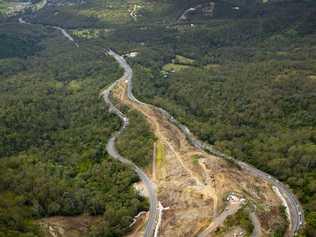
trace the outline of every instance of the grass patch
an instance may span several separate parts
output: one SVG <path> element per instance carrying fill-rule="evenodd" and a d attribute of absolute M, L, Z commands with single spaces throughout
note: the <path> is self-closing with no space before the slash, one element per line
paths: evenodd
<path fill-rule="evenodd" d="M 193 65 L 195 61 L 194 60 L 180 55 L 176 55 L 176 59 L 175 57 L 174 62 L 176 64 L 189 65 Z"/>
<path fill-rule="evenodd" d="M 49 89 L 54 90 L 59 90 L 63 88 L 64 86 L 64 84 L 63 83 L 58 81 L 52 81 L 54 80 L 47 82 Z"/>
<path fill-rule="evenodd" d="M 161 167 L 160 166 L 164 160 L 165 154 L 165 149 L 163 144 L 159 142 L 157 142 L 156 149 L 156 157 L 157 167 Z"/>
<path fill-rule="evenodd" d="M 209 64 L 205 66 L 205 69 L 210 70 L 219 70 L 221 66 L 222 65 L 216 64 Z"/>
<path fill-rule="evenodd" d="M 192 66 L 184 65 L 183 65 L 171 63 L 169 64 L 167 64 L 163 66 L 163 70 L 169 72 L 179 72 L 186 69 L 190 68 Z"/>
<path fill-rule="evenodd" d="M 311 79 L 312 80 L 316 80 L 316 75 L 312 75 L 308 77 Z"/>
<path fill-rule="evenodd" d="M 104 22 L 114 24 L 116 23 L 121 24 L 125 24 L 131 21 L 132 19 L 129 15 L 129 13 L 127 9 L 123 9 L 119 8 L 120 9 L 115 9 L 95 10 L 85 10 L 80 12 L 80 15 L 90 17 L 94 17 Z"/>
<path fill-rule="evenodd" d="M 91 39 L 95 39 L 99 37 L 101 30 L 95 29 L 84 29 L 82 30 L 76 30 L 72 31 L 72 33 L 75 37 L 88 40 Z M 106 31 L 107 30 L 102 31 L 105 33 Z"/>
<path fill-rule="evenodd" d="M 80 91 L 82 86 L 81 87 L 81 82 L 77 80 L 73 80 L 71 81 L 70 81 L 67 87 L 68 91 L 71 93 L 75 93 Z"/>
<path fill-rule="evenodd" d="M 142 7 L 144 5 L 144 1 L 140 0 L 130 1 L 125 1 L 121 0 L 122 1 L 101 1 L 89 2 L 92 6 L 88 8 L 81 10 L 79 14 L 83 16 L 94 17 L 98 19 L 102 22 L 107 23 L 113 25 L 118 25 L 125 24 L 133 22 L 133 19 L 130 15 L 130 11 L 131 12 L 135 5 Z"/>
<path fill-rule="evenodd" d="M 253 231 L 254 227 L 250 219 L 249 214 L 249 210 L 246 208 L 242 208 L 234 215 L 228 217 L 224 222 L 223 226 L 216 230 L 216 234 L 220 236 L 224 234 L 232 229 L 232 227 L 239 226 L 246 232 L 245 235 L 246 237 L 250 236 Z"/>
<path fill-rule="evenodd" d="M 192 157 L 192 162 L 194 165 L 198 165 L 200 157 L 201 156 L 195 155 L 193 156 Z"/>

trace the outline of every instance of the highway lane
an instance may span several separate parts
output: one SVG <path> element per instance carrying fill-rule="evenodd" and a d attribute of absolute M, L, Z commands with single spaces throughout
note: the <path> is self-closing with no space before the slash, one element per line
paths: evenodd
<path fill-rule="evenodd" d="M 44 25 L 44 26 L 53 28 L 61 32 L 63 36 L 73 43 L 76 47 L 79 47 L 79 45 L 69 33 L 64 29 L 58 26 L 52 26 Z M 20 24 L 26 24 L 30 25 L 33 23 L 28 22 L 21 17 L 17 19 Z"/>
<path fill-rule="evenodd" d="M 275 178 L 268 174 L 258 169 L 251 165 L 224 154 L 212 146 L 196 138 L 190 131 L 186 126 L 180 123 L 164 109 L 158 108 L 159 111 L 168 119 L 177 126 L 185 135 L 190 143 L 197 148 L 205 150 L 211 154 L 232 161 L 240 167 L 253 175 L 258 177 L 268 182 L 278 189 L 281 195 L 288 212 L 288 218 L 290 223 L 289 232 L 289 236 L 293 236 L 298 232 L 300 228 L 304 223 L 304 216 L 303 209 L 298 200 L 295 196 L 285 185 Z"/>
<path fill-rule="evenodd" d="M 258 177 L 268 182 L 278 189 L 281 195 L 288 212 L 288 218 L 290 223 L 289 230 L 289 235 L 294 236 L 298 232 L 300 228 L 304 223 L 304 218 L 303 209 L 298 200 L 292 192 L 282 183 L 275 178 L 268 174 L 258 169 L 253 166 L 226 155 L 217 150 L 212 146 L 196 138 L 190 131 L 186 126 L 180 123 L 172 116 L 168 112 L 161 108 L 155 108 L 165 116 L 168 120 L 174 124 L 183 132 L 190 143 L 197 148 L 204 150 L 216 156 L 233 161 L 236 164 L 241 168 L 245 170 L 253 175 Z M 124 58 L 113 51 L 109 50 L 109 55 L 113 56 L 125 71 L 123 78 L 128 81 L 128 97 L 130 100 L 140 104 L 145 105 L 144 103 L 135 98 L 132 92 L 132 83 L 133 71 Z"/>
<path fill-rule="evenodd" d="M 129 166 L 133 168 L 143 182 L 148 192 L 149 196 L 150 206 L 149 213 L 149 217 L 145 228 L 144 237 L 150 237 L 154 234 L 156 227 L 159 215 L 159 205 L 154 184 L 151 181 L 142 169 L 141 169 L 129 160 L 120 155 L 115 146 L 115 142 L 124 129 L 128 127 L 129 121 L 127 117 L 119 110 L 114 106 L 109 97 L 112 89 L 113 89 L 119 80 L 126 80 L 129 76 L 130 71 L 126 70 L 122 78 L 115 82 L 109 87 L 102 92 L 101 95 L 108 106 L 110 112 L 115 114 L 121 119 L 123 124 L 120 130 L 113 135 L 109 140 L 106 147 L 108 153 L 114 158 L 118 160 L 124 164 Z M 113 51 L 106 52 L 113 57 Z"/>
<path fill-rule="evenodd" d="M 135 102 L 141 105 L 147 105 L 136 98 L 135 97 L 132 92 L 133 88 L 132 82 L 133 72 L 133 71 L 126 61 L 123 57 L 119 55 L 115 52 L 113 50 L 109 49 L 108 52 L 109 55 L 113 57 L 120 65 L 124 70 L 124 79 L 127 80 L 128 84 L 128 89 L 127 93 L 128 97 L 131 101 Z"/>
<path fill-rule="evenodd" d="M 282 183 L 280 181 L 266 173 L 248 164 L 238 161 L 239 165 L 244 169 L 253 174 L 269 182 L 273 185 L 274 188 L 277 188 L 279 194 L 280 193 L 282 201 L 283 201 L 285 206 L 287 208 L 288 218 L 289 216 L 290 225 L 289 232 L 290 236 L 294 236 L 299 230 L 301 226 L 304 222 L 303 208 L 301 206 L 299 202 L 292 192 Z"/>
<path fill-rule="evenodd" d="M 71 35 L 64 29 L 58 26 L 51 26 L 55 29 L 56 29 L 62 33 L 62 35 L 70 41 L 73 42 L 76 47 L 79 47 L 79 44 L 75 42 L 75 41 Z"/>
<path fill-rule="evenodd" d="M 194 7 L 191 7 L 185 10 L 178 19 L 177 22 L 178 23 L 182 21 L 183 21 L 187 20 L 187 16 L 188 14 L 196 11 L 202 7 L 202 4 L 200 4 Z"/>
<path fill-rule="evenodd" d="M 79 45 L 69 33 L 64 29 L 58 26 L 55 26 L 43 25 L 44 26 L 53 28 L 61 32 L 64 37 L 70 41 L 77 47 L 79 47 Z M 31 24 L 33 23 L 28 22 L 21 17 L 17 19 L 20 24 L 37 25 L 35 24 Z M 42 25 L 43 24 L 36 24 L 38 25 Z"/>
<path fill-rule="evenodd" d="M 268 182 L 278 189 L 282 197 L 285 202 L 284 204 L 288 211 L 288 218 L 290 223 L 289 232 L 289 236 L 293 236 L 298 232 L 300 228 L 304 223 L 304 218 L 303 209 L 298 200 L 295 196 L 285 185 L 275 178 L 268 174 L 258 169 L 251 165 L 224 154 L 217 150 L 212 146 L 208 144 L 203 142 L 195 137 L 186 126 L 180 123 L 166 111 L 160 108 L 159 109 L 169 120 L 179 127 L 186 136 L 190 143 L 197 148 L 205 150 L 211 154 L 232 161 L 240 167 L 255 176 L 259 177 L 264 180 Z"/>
<path fill-rule="evenodd" d="M 123 124 L 120 130 L 113 135 L 109 140 L 107 144 L 106 148 L 110 156 L 118 160 L 124 164 L 132 167 L 139 177 L 143 182 L 147 190 L 149 195 L 150 205 L 149 216 L 147 224 L 144 233 L 144 237 L 149 237 L 153 236 L 156 228 L 158 219 L 160 216 L 159 205 L 154 185 L 143 171 L 133 163 L 120 155 L 117 150 L 115 146 L 115 142 L 117 138 L 128 125 L 128 118 L 120 111 L 113 105 L 109 98 L 110 93 L 116 84 L 118 80 L 112 84 L 100 94 L 104 99 L 105 103 L 109 106 L 109 111 L 115 114 L 122 120 Z M 77 47 L 80 45 L 68 34 L 66 30 L 60 27 L 56 26 L 46 26 L 51 27 L 59 31 L 70 41 Z M 130 67 L 123 67 L 125 71 L 124 76 L 120 79 L 126 79 L 130 81 L 132 76 L 132 71 Z M 21 17 L 17 20 L 21 24 L 33 24 L 26 21 Z M 112 50 L 105 52 L 108 54 L 118 59 L 114 54 Z M 132 90 L 129 86 L 129 95 Z M 121 61 L 118 61 L 122 67 Z"/>
<path fill-rule="evenodd" d="M 120 111 L 113 105 L 109 98 L 110 93 L 116 84 L 118 80 L 112 84 L 100 94 L 104 99 L 105 103 L 109 106 L 109 111 L 115 114 L 122 120 L 123 124 L 120 130 L 113 135 L 109 140 L 107 144 L 106 148 L 110 156 L 118 160 L 124 164 L 132 167 L 139 177 L 143 182 L 148 191 L 150 203 L 149 218 L 145 230 L 144 237 L 150 237 L 154 234 L 160 212 L 159 211 L 159 205 L 154 185 L 143 171 L 133 163 L 120 155 L 117 150 L 115 146 L 115 142 L 117 138 L 123 131 L 128 125 L 128 118 Z M 60 27 L 56 26 L 46 26 L 51 27 L 61 32 L 63 36 L 73 43 L 77 48 L 80 45 L 70 36 L 66 30 Z M 131 80 L 132 70 L 128 67 L 124 67 L 125 73 L 121 79 L 126 79 Z M 26 21 L 21 17 L 17 20 L 21 24 L 33 24 Z M 108 51 L 107 54 L 114 56 L 113 51 Z M 128 91 L 131 91 L 130 87 Z M 120 63 L 121 66 L 124 65 Z"/>
<path fill-rule="evenodd" d="M 271 183 L 275 187 L 277 188 L 285 201 L 288 213 L 289 213 L 290 229 L 290 236 L 294 236 L 304 223 L 304 216 L 303 209 L 297 199 L 289 189 L 275 178 L 266 173 L 265 173 L 250 165 L 228 156 L 218 151 L 212 146 L 201 141 L 194 136 L 186 126 L 180 123 L 172 116 L 168 112 L 161 108 L 155 108 L 158 110 L 180 129 L 186 136 L 190 143 L 197 148 L 205 150 L 214 155 L 231 160 L 241 167 L 254 175 L 263 179 Z M 112 85 L 102 93 L 106 103 L 111 103 L 110 109 L 123 120 L 123 128 L 113 136 L 109 141 L 107 145 L 108 152 L 114 157 L 127 165 L 131 165 L 140 177 L 146 186 L 150 194 L 150 215 L 148 223 L 146 227 L 145 236 L 152 236 L 156 224 L 158 203 L 154 186 L 144 172 L 132 163 L 119 155 L 119 154 L 115 148 L 115 140 L 124 128 L 128 126 L 128 118 L 123 115 L 120 111 L 115 108 L 108 98 L 109 93 L 115 84 Z M 135 98 L 132 92 L 132 80 L 133 72 L 131 68 L 127 63 L 124 58 L 110 49 L 107 53 L 116 59 L 116 60 L 124 70 L 124 74 L 122 78 L 128 81 L 128 97 L 130 100 L 140 104 L 145 105 L 144 103 Z M 74 43 L 77 48 L 79 46 L 72 37 L 68 34 L 66 30 L 57 26 L 46 26 L 48 27 L 52 27 L 58 30 L 70 41 Z M 19 19 L 19 23 L 24 24 L 32 24 L 27 22 L 21 17 Z"/>

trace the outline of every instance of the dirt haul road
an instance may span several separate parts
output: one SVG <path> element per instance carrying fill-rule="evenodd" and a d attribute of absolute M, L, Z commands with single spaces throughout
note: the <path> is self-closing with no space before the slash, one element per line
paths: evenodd
<path fill-rule="evenodd" d="M 269 223 L 263 227 L 265 232 L 268 233 L 270 228 L 279 217 L 278 209 L 281 204 L 281 201 L 273 190 L 270 184 L 234 166 L 230 163 L 220 158 L 211 155 L 191 145 L 187 140 L 184 134 L 173 124 L 155 107 L 130 98 L 128 95 L 131 89 L 128 85 L 130 81 L 128 77 L 124 79 L 120 80 L 114 89 L 113 94 L 119 102 L 128 106 L 140 112 L 145 116 L 157 138 L 157 149 L 155 180 L 158 194 L 158 198 L 164 206 L 170 209 L 164 210 L 161 225 L 159 232 L 159 236 L 196 236 L 208 227 L 216 217 L 218 217 L 227 204 L 225 200 L 228 193 L 234 192 L 239 194 L 253 203 L 259 203 L 264 206 L 266 215 L 269 216 Z M 118 61 L 123 59 L 118 58 Z"/>

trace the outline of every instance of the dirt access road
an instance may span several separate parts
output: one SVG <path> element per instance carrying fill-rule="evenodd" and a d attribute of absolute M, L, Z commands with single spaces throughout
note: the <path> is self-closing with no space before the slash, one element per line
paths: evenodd
<path fill-rule="evenodd" d="M 220 214 L 226 206 L 225 199 L 228 193 L 233 192 L 239 193 L 252 202 L 262 204 L 268 207 L 275 207 L 280 206 L 281 202 L 269 184 L 233 166 L 229 163 L 222 159 L 211 155 L 190 145 L 183 133 L 175 125 L 171 123 L 153 106 L 133 101 L 128 98 L 128 81 L 124 80 L 120 80 L 114 89 L 113 94 L 116 99 L 121 103 L 142 113 L 147 120 L 157 138 L 157 154 L 155 176 L 154 183 L 156 184 L 158 195 L 158 199 L 164 206 L 170 208 L 164 211 L 161 225 L 158 236 L 196 236 L 208 227 Z M 220 225 L 226 218 L 222 218 L 220 222 L 215 225 Z"/>

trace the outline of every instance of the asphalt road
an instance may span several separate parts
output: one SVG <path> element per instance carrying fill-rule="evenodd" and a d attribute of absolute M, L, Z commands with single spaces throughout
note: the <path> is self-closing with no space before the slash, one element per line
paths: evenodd
<path fill-rule="evenodd" d="M 196 11 L 196 8 L 192 7 L 193 8 L 190 8 L 184 11 L 182 15 L 179 17 L 178 22 L 182 20 L 186 20 L 187 18 L 187 14 L 191 12 Z"/>
<path fill-rule="evenodd" d="M 56 29 L 62 33 L 64 37 L 66 37 L 69 41 L 73 42 L 76 47 L 79 47 L 79 44 L 75 42 L 75 41 L 71 35 L 64 29 L 58 26 L 53 26 L 54 29 Z"/>
<path fill-rule="evenodd" d="M 128 118 L 119 110 L 114 106 L 109 97 L 112 89 L 116 85 L 117 81 L 109 87 L 102 92 L 101 95 L 104 99 L 105 103 L 109 106 L 109 111 L 117 116 L 121 119 L 123 124 L 120 130 L 113 135 L 109 140 L 106 147 L 107 151 L 112 157 L 129 166 L 131 166 L 138 175 L 143 182 L 148 192 L 149 198 L 150 203 L 149 216 L 145 229 L 144 236 L 146 237 L 150 237 L 154 234 L 156 227 L 159 215 L 159 204 L 156 193 L 155 186 L 144 172 L 137 166 L 132 162 L 119 154 L 115 146 L 115 141 L 123 131 L 128 126 L 129 122 Z M 132 71 L 130 67 L 126 68 L 122 61 L 117 59 L 121 59 L 112 51 L 110 50 L 106 52 L 115 58 L 119 63 L 125 70 L 123 77 L 119 79 L 126 80 L 126 79 L 131 80 L 132 75 Z"/>
<path fill-rule="evenodd" d="M 197 148 L 205 150 L 210 153 L 216 156 L 233 161 L 236 164 L 241 168 L 247 171 L 253 175 L 265 180 L 277 188 L 287 209 L 288 216 L 290 224 L 289 232 L 289 236 L 294 236 L 298 232 L 300 228 L 304 223 L 304 218 L 303 209 L 298 200 L 292 192 L 285 185 L 275 178 L 268 174 L 258 169 L 251 165 L 241 161 L 235 159 L 222 153 L 217 150 L 212 146 L 203 142 L 195 137 L 186 126 L 180 123 L 166 111 L 160 108 L 158 109 L 172 122 L 179 127 L 186 136 L 188 140 L 191 144 Z"/>
<path fill-rule="evenodd" d="M 294 194 L 282 183 L 275 178 L 264 172 L 259 170 L 251 165 L 241 162 L 218 151 L 212 146 L 201 141 L 194 136 L 186 126 L 180 123 L 166 111 L 161 108 L 156 108 L 181 130 L 186 136 L 189 142 L 194 146 L 200 149 L 206 150 L 210 153 L 220 157 L 234 161 L 235 163 L 248 172 L 269 182 L 278 190 L 281 195 L 289 215 L 290 225 L 289 233 L 293 237 L 304 223 L 304 216 L 303 209 Z M 106 103 L 109 107 L 109 111 L 119 116 L 123 123 L 122 128 L 111 137 L 106 147 L 109 154 L 116 159 L 127 165 L 132 166 L 135 171 L 143 182 L 147 189 L 149 194 L 150 206 L 150 212 L 148 221 L 145 230 L 144 236 L 148 237 L 152 236 L 155 230 L 157 219 L 159 215 L 159 205 L 154 185 L 143 171 L 133 163 L 120 155 L 115 146 L 115 141 L 117 138 L 128 125 L 128 118 L 112 104 L 109 98 L 110 91 L 111 91 L 117 82 L 117 81 L 101 93 Z M 132 92 L 132 83 L 133 71 L 124 58 L 113 51 L 109 49 L 106 53 L 114 58 L 124 70 L 124 74 L 121 79 L 128 80 L 128 98 L 132 101 L 144 105 L 144 103 L 135 98 Z M 78 47 L 80 47 L 69 34 L 62 28 L 55 26 L 54 28 L 60 31 L 64 36 Z M 22 18 L 19 18 L 19 23 L 24 24 L 30 24 Z M 194 9 L 187 9 L 188 12 Z"/>
<path fill-rule="evenodd" d="M 117 80 L 100 94 L 104 99 L 105 103 L 109 106 L 109 111 L 115 114 L 122 120 L 123 124 L 120 130 L 113 135 L 109 140 L 106 147 L 107 151 L 109 155 L 118 160 L 124 164 L 132 167 L 139 177 L 143 182 L 147 190 L 149 195 L 150 205 L 149 216 L 147 224 L 145 228 L 144 237 L 151 237 L 154 235 L 160 213 L 159 210 L 159 204 L 156 193 L 154 185 L 145 173 L 137 166 L 132 162 L 120 155 L 117 150 L 115 146 L 115 142 L 117 138 L 123 131 L 128 125 L 128 118 L 120 111 L 113 105 L 109 98 L 110 92 L 116 84 Z M 112 50 L 108 50 L 106 53 L 114 57 L 123 68 L 124 68 L 125 72 L 121 79 L 129 80 L 128 89 L 128 94 L 130 99 L 138 103 L 142 103 L 135 98 L 132 94 L 131 81 L 133 72 L 125 60 L 121 60 L 121 57 L 113 52 Z M 48 26 L 60 31 L 63 35 L 77 47 L 80 45 L 70 36 L 66 30 L 60 27 L 56 26 Z M 33 24 L 26 21 L 21 17 L 18 20 L 20 24 Z"/>
<path fill-rule="evenodd" d="M 237 160 L 222 153 L 217 150 L 212 146 L 203 142 L 195 137 L 186 126 L 180 123 L 172 116 L 168 112 L 161 108 L 155 108 L 158 110 L 170 121 L 176 125 L 186 136 L 189 142 L 198 149 L 202 149 L 207 151 L 212 154 L 222 158 L 231 160 L 243 169 L 256 176 L 268 182 L 278 189 L 282 200 L 287 209 L 288 216 L 290 224 L 289 231 L 289 236 L 294 236 L 298 232 L 300 228 L 304 223 L 304 218 L 303 209 L 300 204 L 298 200 L 292 192 L 282 183 L 275 178 L 268 174 L 258 169 L 253 166 L 241 161 Z M 133 72 L 131 68 L 128 64 L 125 59 L 113 51 L 109 49 L 108 54 L 114 57 L 124 70 L 125 72 L 123 78 L 128 81 L 128 98 L 133 101 L 140 104 L 145 104 L 135 98 L 132 92 L 132 82 Z M 157 202 L 155 204 L 157 207 Z"/>
<path fill-rule="evenodd" d="M 77 47 L 79 47 L 79 45 L 69 33 L 64 29 L 58 26 L 47 26 L 45 27 L 50 27 L 55 29 L 61 32 L 64 37 L 70 41 Z M 21 17 L 17 19 L 20 24 L 27 24 L 29 25 L 33 23 L 28 22 Z"/>
<path fill-rule="evenodd" d="M 216 156 L 232 161 L 236 164 L 241 168 L 247 171 L 253 175 L 265 180 L 277 188 L 281 196 L 282 201 L 284 201 L 285 206 L 287 209 L 288 216 L 290 224 L 289 232 L 289 236 L 294 236 L 298 232 L 300 228 L 304 223 L 304 216 L 303 209 L 295 195 L 291 192 L 287 186 L 282 183 L 275 178 L 268 174 L 258 169 L 251 165 L 226 155 L 217 150 L 212 146 L 208 144 L 203 142 L 195 137 L 186 126 L 180 123 L 166 111 L 161 108 L 157 108 L 162 114 L 179 128 L 185 135 L 190 143 L 197 148 L 205 150 L 210 153 Z"/>
<path fill-rule="evenodd" d="M 303 225 L 304 221 L 303 209 L 300 204 L 296 197 L 294 195 L 285 185 L 275 178 L 264 172 L 259 170 L 256 168 L 250 165 L 243 162 L 237 161 L 240 166 L 244 169 L 256 176 L 261 178 L 269 182 L 275 187 L 277 188 L 279 193 L 281 194 L 282 198 L 286 204 L 287 212 L 289 215 L 290 224 L 290 228 L 289 232 L 290 236 L 294 236 L 299 230 L 301 225 Z"/>

